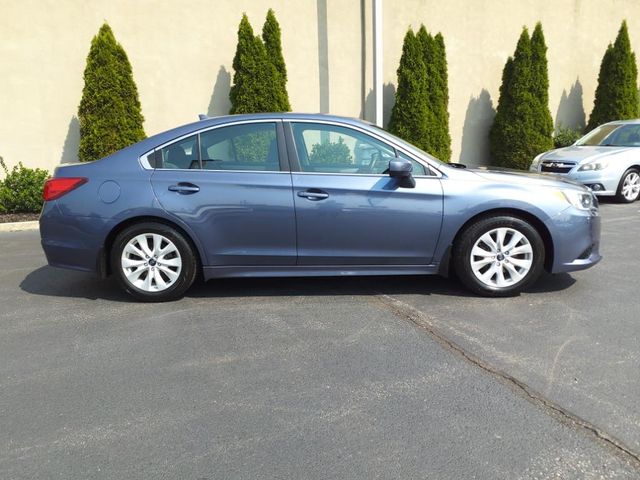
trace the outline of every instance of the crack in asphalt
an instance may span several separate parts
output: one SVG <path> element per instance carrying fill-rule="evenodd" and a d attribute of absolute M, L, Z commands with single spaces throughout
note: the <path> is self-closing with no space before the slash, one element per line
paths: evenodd
<path fill-rule="evenodd" d="M 395 315 L 410 322 L 426 332 L 439 344 L 447 350 L 455 354 L 521 393 L 530 402 L 546 411 L 550 415 L 566 424 L 579 428 L 598 440 L 602 442 L 626 459 L 636 468 L 640 469 L 640 453 L 634 451 L 623 442 L 590 422 L 565 409 L 525 383 L 483 360 L 460 345 L 450 339 L 444 334 L 437 330 L 431 319 L 422 311 L 387 294 L 377 292 L 375 297 L 370 297 L 378 304 Z"/>

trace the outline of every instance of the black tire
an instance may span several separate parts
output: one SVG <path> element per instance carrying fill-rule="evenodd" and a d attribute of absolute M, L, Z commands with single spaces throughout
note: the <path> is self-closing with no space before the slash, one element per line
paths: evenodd
<path fill-rule="evenodd" d="M 112 271 L 123 289 L 137 300 L 148 302 L 164 302 L 181 298 L 194 282 L 198 271 L 198 260 L 191 243 L 177 230 L 167 225 L 151 222 L 145 222 L 128 227 L 118 234 L 112 246 L 110 257 Z M 161 281 L 172 282 L 169 286 L 158 291 L 151 291 L 140 288 L 127 279 L 123 264 L 123 252 L 126 246 L 137 237 L 141 235 L 153 235 L 154 233 L 173 243 L 175 250 L 168 262 L 177 258 L 182 263 L 178 270 L 175 266 L 177 272 L 174 279 L 169 278 L 165 273 L 161 274 Z M 154 267 L 156 261 L 151 259 L 140 269 L 150 269 L 149 265 L 153 262 Z M 143 272 L 137 277 L 145 279 L 151 272 Z M 160 275 L 161 265 L 158 260 L 158 275 Z M 137 261 L 137 257 L 133 256 L 133 260 Z M 165 247 L 168 242 L 162 243 Z M 155 282 L 152 278 L 150 282 Z"/>
<path fill-rule="evenodd" d="M 633 195 L 628 198 L 623 193 L 623 189 L 627 180 L 634 177 L 634 175 L 637 180 L 640 176 L 640 171 L 635 168 L 629 168 L 622 176 L 619 183 L 616 193 L 615 197 L 617 202 L 624 203 L 632 203 L 636 201 L 640 196 L 640 189 Z"/>
<path fill-rule="evenodd" d="M 452 258 L 454 269 L 458 278 L 468 289 L 481 296 L 500 297 L 517 295 L 525 288 L 536 280 L 542 272 L 545 258 L 545 249 L 543 240 L 537 230 L 528 222 L 520 218 L 508 215 L 483 218 L 465 228 L 453 246 Z M 472 250 L 481 237 L 489 232 L 495 232 L 497 229 L 506 229 L 505 246 L 509 246 L 510 239 L 516 239 L 516 235 L 510 232 L 515 231 L 524 237 L 530 246 L 531 253 L 514 254 L 511 258 L 511 252 L 499 249 L 501 257 L 485 256 L 486 259 L 493 258 L 487 265 L 482 267 L 485 271 L 479 270 L 479 275 L 491 273 L 487 270 L 492 268 L 501 269 L 504 282 L 513 282 L 505 286 L 490 285 L 478 278 L 472 267 Z M 514 263 L 517 259 L 519 263 L 531 261 L 528 271 L 523 268 L 519 274 L 526 271 L 520 279 L 508 269 L 517 270 L 521 268 Z M 526 247 L 525 240 L 520 240 L 517 245 Z M 487 282 L 493 283 L 492 276 Z M 484 257 L 473 257 L 480 260 Z"/>

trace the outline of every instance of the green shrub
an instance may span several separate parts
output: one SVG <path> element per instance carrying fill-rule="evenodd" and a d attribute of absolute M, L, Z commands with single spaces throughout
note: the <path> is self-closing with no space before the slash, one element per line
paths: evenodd
<path fill-rule="evenodd" d="M 546 56 L 547 48 L 543 32 L 541 23 L 538 22 L 531 37 L 531 48 L 532 52 L 531 63 L 531 71 L 530 88 L 535 101 L 533 109 L 533 119 L 532 145 L 534 156 L 552 148 L 553 142 L 552 137 L 554 129 L 552 116 L 549 107 L 549 99 L 548 92 L 549 88 L 548 69 L 548 64 Z"/>
<path fill-rule="evenodd" d="M 553 138 L 553 143 L 555 148 L 560 148 L 569 146 L 574 144 L 582 135 L 580 131 L 569 128 L 559 127 L 556 131 Z"/>
<path fill-rule="evenodd" d="M 427 32 L 423 24 L 416 35 L 410 28 L 405 36 L 400 64 L 397 71 L 398 79 L 398 88 L 396 92 L 396 101 L 393 108 L 388 128 L 390 132 L 412 143 L 444 161 L 449 161 L 451 156 L 451 140 L 449 130 L 448 97 L 448 80 L 446 54 L 444 40 L 440 33 L 434 37 Z"/>
<path fill-rule="evenodd" d="M 429 104 L 432 111 L 431 121 L 432 120 L 431 132 L 432 153 L 435 157 L 443 161 L 449 162 L 451 157 L 451 139 L 449 129 L 448 98 L 448 78 L 446 52 L 443 35 L 439 32 L 431 41 L 429 50 L 425 49 L 425 53 L 430 54 L 429 62 L 431 66 L 430 70 L 432 74 L 429 91 Z"/>
<path fill-rule="evenodd" d="M 503 167 L 527 170 L 534 156 L 551 148 L 553 127 L 548 107 L 548 84 L 546 54 L 546 47 L 539 23 L 531 39 L 525 26 L 518 42 L 514 55 L 508 58 L 503 71 L 502 82 L 496 114 L 489 136 L 492 164 Z"/>
<path fill-rule="evenodd" d="M 627 25 L 626 21 L 623 21 L 614 44 L 609 44 L 603 57 L 598 78 L 598 84 L 596 89 L 593 109 L 586 128 L 587 132 L 606 122 L 616 120 L 637 118 L 640 114 L 637 78 L 638 74 L 635 55 L 631 48 Z"/>
<path fill-rule="evenodd" d="M 49 176 L 47 171 L 39 168 L 33 169 L 25 167 L 19 162 L 10 172 L 0 156 L 0 165 L 5 173 L 5 179 L 0 181 L 0 213 L 38 213 L 42 207 L 43 202 L 42 195 L 44 184 Z"/>
<path fill-rule="evenodd" d="M 262 39 L 255 35 L 247 17 L 244 13 L 238 29 L 238 43 L 233 62 L 234 73 L 233 84 L 230 90 L 231 114 L 235 114 L 284 111 L 290 109 L 286 92 L 283 88 L 282 75 L 268 54 L 266 46 Z"/>
<path fill-rule="evenodd" d="M 422 43 L 410 28 L 404 38 L 402 54 L 397 72 L 397 88 L 388 128 L 390 132 L 407 141 L 423 149 L 429 148 L 428 121 L 429 111 L 425 100 L 428 94 L 427 72 L 422 51 Z"/>
<path fill-rule="evenodd" d="M 281 104 L 276 106 L 275 111 L 290 111 L 291 109 L 288 94 L 286 87 L 287 79 L 287 73 L 285 61 L 282 53 L 281 38 L 281 31 L 273 10 L 269 9 L 263 26 L 262 35 L 262 39 L 264 43 L 268 58 L 275 67 L 279 75 L 277 83 L 279 91 L 277 97 Z"/>
<path fill-rule="evenodd" d="M 145 138 L 141 109 L 136 85 L 134 81 L 131 67 L 124 49 L 116 40 L 110 27 L 105 23 L 92 41 L 84 73 L 84 86 L 78 114 L 80 129 L 79 160 L 84 161 L 91 161 L 99 159 Z"/>
<path fill-rule="evenodd" d="M 309 158 L 309 162 L 314 165 L 319 164 L 338 164 L 343 165 L 353 163 L 353 159 L 349 149 L 341 136 L 337 142 L 325 141 L 313 145 Z"/>

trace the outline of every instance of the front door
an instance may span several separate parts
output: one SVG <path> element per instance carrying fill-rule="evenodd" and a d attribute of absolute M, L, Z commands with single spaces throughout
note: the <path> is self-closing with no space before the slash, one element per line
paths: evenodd
<path fill-rule="evenodd" d="M 298 251 L 298 265 L 426 265 L 431 263 L 440 232 L 443 212 L 443 195 L 439 178 L 430 175 L 425 166 L 414 160 L 414 176 L 416 183 L 414 188 L 403 187 L 400 181 L 387 175 L 388 161 L 396 156 L 394 148 L 364 132 L 350 127 L 320 123 L 293 122 L 289 131 L 294 140 L 299 172 L 292 173 L 294 199 L 296 212 Z"/>

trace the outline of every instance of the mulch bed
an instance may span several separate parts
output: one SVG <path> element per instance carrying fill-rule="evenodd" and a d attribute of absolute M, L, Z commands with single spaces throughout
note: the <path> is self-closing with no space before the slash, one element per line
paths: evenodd
<path fill-rule="evenodd" d="M 0 213 L 0 223 L 20 222 L 27 221 L 34 221 L 39 219 L 39 213 L 16 213 L 10 214 L 4 213 Z"/>

